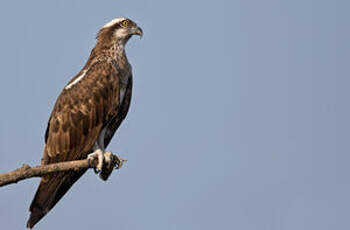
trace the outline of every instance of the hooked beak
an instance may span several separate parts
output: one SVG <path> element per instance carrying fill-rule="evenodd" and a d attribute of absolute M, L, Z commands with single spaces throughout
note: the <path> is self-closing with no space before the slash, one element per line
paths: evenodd
<path fill-rule="evenodd" d="M 141 40 L 142 37 L 143 35 L 143 32 L 141 28 L 140 27 L 136 27 L 134 30 L 133 34 L 135 35 L 139 35 Z"/>

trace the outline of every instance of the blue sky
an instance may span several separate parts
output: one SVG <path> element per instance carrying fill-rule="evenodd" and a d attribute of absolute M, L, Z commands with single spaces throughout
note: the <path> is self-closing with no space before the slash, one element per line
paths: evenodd
<path fill-rule="evenodd" d="M 82 67 L 95 43 L 95 35 L 100 27 L 116 16 L 128 16 L 143 28 L 144 36 L 142 40 L 132 38 L 127 47 L 127 54 L 134 71 L 134 93 L 130 113 L 107 149 L 130 160 L 121 170 L 115 172 L 107 182 L 102 182 L 91 170 L 81 178 L 51 212 L 37 225 L 35 229 L 94 229 L 98 228 L 129 229 L 173 229 L 308 230 L 349 229 L 350 186 L 348 177 L 349 147 L 349 61 L 349 3 L 345 1 L 309 0 L 280 1 L 276 0 L 206 1 L 145 1 L 14 1 L 0 3 L 0 64 L 0 103 L 1 107 L 0 132 L 0 172 L 10 171 L 25 163 L 36 166 L 40 161 L 46 124 L 55 100 L 64 86 Z M 31 179 L 0 189 L 0 218 L 3 229 L 23 229 L 29 214 L 28 209 L 40 179 Z"/>

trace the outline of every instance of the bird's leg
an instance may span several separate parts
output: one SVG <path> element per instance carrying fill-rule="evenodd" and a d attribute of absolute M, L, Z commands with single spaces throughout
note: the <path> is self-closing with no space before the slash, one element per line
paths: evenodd
<path fill-rule="evenodd" d="M 95 173 L 101 172 L 101 170 L 102 170 L 105 157 L 104 156 L 104 151 L 102 149 L 98 148 L 95 151 L 88 155 L 88 157 L 87 157 L 89 161 L 92 160 L 96 159 L 96 158 L 98 159 L 98 163 L 96 167 L 95 169 L 94 167 Z"/>

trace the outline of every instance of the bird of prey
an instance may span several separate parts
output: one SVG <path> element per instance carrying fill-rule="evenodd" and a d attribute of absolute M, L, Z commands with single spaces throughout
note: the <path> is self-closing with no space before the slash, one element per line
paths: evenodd
<path fill-rule="evenodd" d="M 128 18 L 118 17 L 105 24 L 98 33 L 96 45 L 92 50 L 90 56 L 82 70 L 68 83 L 59 95 L 49 119 L 45 135 L 45 143 L 41 165 L 67 161 L 85 159 L 98 159 L 96 171 L 100 173 L 100 177 L 105 181 L 106 177 L 101 176 L 106 165 L 111 162 L 110 155 L 106 154 L 105 150 L 114 134 L 126 116 L 130 105 L 132 86 L 132 70 L 125 53 L 125 45 L 133 35 L 143 36 L 142 29 L 134 22 Z M 81 170 L 72 172 L 62 172 L 51 174 L 42 178 L 30 207 L 30 216 L 26 227 L 31 228 L 53 208 L 69 189 L 87 170 Z"/>

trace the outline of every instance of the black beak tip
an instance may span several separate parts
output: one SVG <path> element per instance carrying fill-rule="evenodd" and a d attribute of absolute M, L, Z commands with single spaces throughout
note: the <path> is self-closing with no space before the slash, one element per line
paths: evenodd
<path fill-rule="evenodd" d="M 140 36 L 140 40 L 143 36 L 143 30 L 139 27 L 138 26 L 136 33 L 136 34 Z"/>

